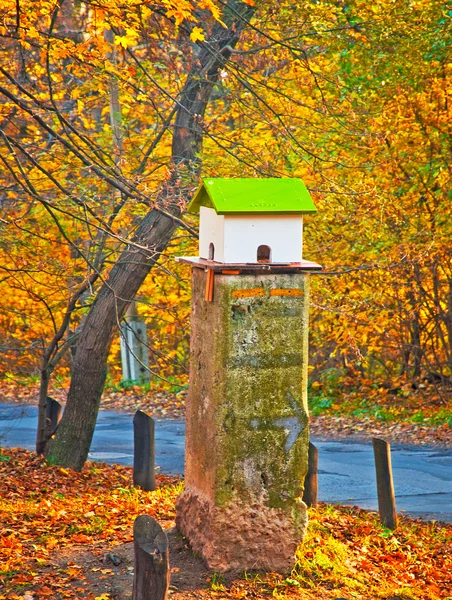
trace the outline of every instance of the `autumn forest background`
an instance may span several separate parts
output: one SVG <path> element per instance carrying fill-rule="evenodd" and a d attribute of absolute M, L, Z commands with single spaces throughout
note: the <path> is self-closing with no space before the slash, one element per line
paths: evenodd
<path fill-rule="evenodd" d="M 451 5 L 442 0 L 126 0 L 0 0 L 0 401 L 39 402 L 36 453 L 0 447 L 1 496 L 0 599 L 58 598 L 121 599 L 131 598 L 133 565 L 132 523 L 137 514 L 153 515 L 168 529 L 174 525 L 174 503 L 183 481 L 158 475 L 158 490 L 149 492 L 132 485 L 131 468 L 86 462 L 99 407 L 144 408 L 154 416 L 183 416 L 188 374 L 190 271 L 174 258 L 197 253 L 197 218 L 184 211 L 202 177 L 299 177 L 306 183 L 319 212 L 304 219 L 304 257 L 322 265 L 322 271 L 311 276 L 309 384 L 311 432 L 380 434 L 400 442 L 450 444 L 452 372 Z M 172 537 L 172 598 L 255 598 L 423 600 L 451 599 L 451 525 L 401 517 L 397 531 L 386 529 L 373 512 L 321 504 L 310 510 L 308 533 L 291 574 L 243 573 L 231 580 L 207 569 L 180 538 Z M 133 300 L 147 325 L 151 383 L 121 382 L 119 328 Z M 48 394 L 66 403 L 56 434 L 48 429 L 46 403 Z"/>
<path fill-rule="evenodd" d="M 152 391 L 179 392 L 187 383 L 190 295 L 189 269 L 173 260 L 176 256 L 196 254 L 197 218 L 183 212 L 201 177 L 301 177 L 309 188 L 319 212 L 305 219 L 304 257 L 324 265 L 322 272 L 311 277 L 310 375 L 312 412 L 347 410 L 389 420 L 404 415 L 415 422 L 452 425 L 449 400 L 452 378 L 451 80 L 451 10 L 444 1 L 384 0 L 374 3 L 357 0 L 309 0 L 305 2 L 234 0 L 99 1 L 7 1 L 0 2 L 0 372 L 4 381 L 40 382 L 41 405 L 52 386 L 70 387 L 69 397 L 81 396 L 85 378 L 98 405 L 104 382 L 109 388 L 120 385 L 119 324 L 136 292 L 137 307 L 148 327 Z M 97 358 L 89 367 L 82 362 L 92 328 L 97 329 Z"/>

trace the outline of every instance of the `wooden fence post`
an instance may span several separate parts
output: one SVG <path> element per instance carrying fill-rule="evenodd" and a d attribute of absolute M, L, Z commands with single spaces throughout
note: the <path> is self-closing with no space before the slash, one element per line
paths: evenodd
<path fill-rule="evenodd" d="M 390 444 L 383 439 L 373 438 L 373 445 L 375 461 L 377 486 L 379 511 L 382 524 L 389 529 L 396 529 L 397 525 L 397 518 L 395 498 L 392 472 L 390 448 Z"/>
<path fill-rule="evenodd" d="M 166 600 L 170 581 L 169 554 L 169 546 L 167 536 L 155 519 L 147 515 L 141 515 L 134 521 L 134 542 L 135 562 L 132 600 Z"/>
<path fill-rule="evenodd" d="M 309 441 L 308 458 L 308 471 L 305 480 L 304 485 L 303 500 L 308 507 L 315 506 L 317 505 L 318 497 L 318 449 Z"/>
<path fill-rule="evenodd" d="M 62 407 L 60 403 L 56 400 L 52 398 L 47 396 L 46 403 L 46 415 L 45 438 L 48 441 L 54 433 L 57 427 L 62 415 Z"/>
<path fill-rule="evenodd" d="M 138 485 L 143 489 L 147 491 L 151 491 L 156 489 L 155 476 L 155 423 L 153 419 L 143 411 L 139 410 L 135 414 L 133 421 L 134 429 L 134 454 L 133 481 L 134 485 Z"/>

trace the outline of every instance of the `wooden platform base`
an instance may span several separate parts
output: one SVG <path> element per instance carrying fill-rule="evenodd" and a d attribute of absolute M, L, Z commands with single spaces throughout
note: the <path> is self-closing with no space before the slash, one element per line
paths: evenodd
<path fill-rule="evenodd" d="M 284 274 L 305 271 L 317 272 L 323 270 L 320 264 L 308 261 L 302 261 L 294 263 L 222 263 L 197 257 L 178 257 L 176 260 L 183 263 L 188 264 L 195 268 L 211 270 L 215 273 L 220 273 L 226 275 L 233 275 L 259 273 L 267 273 L 271 274 L 278 273 Z"/>

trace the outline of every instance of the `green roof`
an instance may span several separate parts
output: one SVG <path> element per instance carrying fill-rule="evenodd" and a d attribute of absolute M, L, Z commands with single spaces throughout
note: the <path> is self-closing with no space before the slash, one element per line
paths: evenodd
<path fill-rule="evenodd" d="M 273 213 L 280 214 L 315 213 L 317 210 L 306 187 L 301 179 L 293 178 L 204 178 L 188 207 L 188 212 L 198 213 L 201 205 L 214 209 L 219 214 L 244 214 L 248 213 L 261 214 Z"/>

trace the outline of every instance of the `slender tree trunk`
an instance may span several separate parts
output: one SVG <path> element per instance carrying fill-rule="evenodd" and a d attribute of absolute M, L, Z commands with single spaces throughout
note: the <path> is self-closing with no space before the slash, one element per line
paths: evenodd
<path fill-rule="evenodd" d="M 452 279 L 448 279 L 447 307 L 444 318 L 445 323 L 447 332 L 448 342 L 448 347 L 446 347 L 446 353 L 448 366 L 450 371 L 452 371 Z"/>
<path fill-rule="evenodd" d="M 410 330 L 411 342 L 411 350 L 413 357 L 414 364 L 413 367 L 413 378 L 419 378 L 421 374 L 421 365 L 423 352 L 421 346 L 421 327 L 418 300 L 412 291 L 410 292 L 409 297 L 412 306 Z"/>
<path fill-rule="evenodd" d="M 96 421 L 106 375 L 107 359 L 113 336 L 118 330 L 121 318 L 149 272 L 170 240 L 178 224 L 171 216 L 179 217 L 198 176 L 203 133 L 202 122 L 212 89 L 218 77 L 218 73 L 239 38 L 240 34 L 251 18 L 255 9 L 238 0 L 229 0 L 224 10 L 224 20 L 229 27 L 214 24 L 208 43 L 203 44 L 185 85 L 179 100 L 174 129 L 172 151 L 173 173 L 161 191 L 156 203 L 157 208 L 150 211 L 143 219 L 133 239 L 135 245 L 125 250 L 112 269 L 109 277 L 102 287 L 85 321 L 78 341 L 77 350 L 73 364 L 71 382 L 66 407 L 55 437 L 49 444 L 46 454 L 52 462 L 80 470 L 87 458 Z"/>
<path fill-rule="evenodd" d="M 134 241 L 155 250 L 150 256 L 146 251 L 126 251 L 112 269 L 107 283 L 103 285 L 95 302 L 86 318 L 78 341 L 76 354 L 73 362 L 71 382 L 66 407 L 55 438 L 50 443 L 46 454 L 51 461 L 77 469 L 81 469 L 87 457 L 94 429 L 106 375 L 106 365 L 113 334 L 117 332 L 119 323 L 128 305 L 135 295 L 152 266 L 171 238 L 176 225 L 172 219 L 156 211 L 152 211 L 144 218 Z"/>
<path fill-rule="evenodd" d="M 47 442 L 48 444 L 46 409 L 49 384 L 51 375 L 54 369 L 66 352 L 71 346 L 69 338 L 60 345 L 60 343 L 66 334 L 70 324 L 72 314 L 76 306 L 78 300 L 95 281 L 98 277 L 98 273 L 93 273 L 88 280 L 81 284 L 69 300 L 64 317 L 60 326 L 53 338 L 44 349 L 41 359 L 40 372 L 40 382 L 38 412 L 38 422 L 36 440 L 36 450 L 39 455 L 45 453 Z"/>
<path fill-rule="evenodd" d="M 420 314 L 416 313 L 412 321 L 411 342 L 412 351 L 414 360 L 413 377 L 418 379 L 421 375 L 421 370 L 422 358 L 423 352 L 421 346 L 421 339 L 420 330 L 419 315 Z"/>
<path fill-rule="evenodd" d="M 410 322 L 409 326 L 410 338 L 410 351 L 413 357 L 414 364 L 413 369 L 413 377 L 416 378 L 420 377 L 421 373 L 421 367 L 423 351 L 421 344 L 421 327 L 418 301 L 412 289 L 407 294 L 407 298 L 411 307 L 410 314 Z"/>

